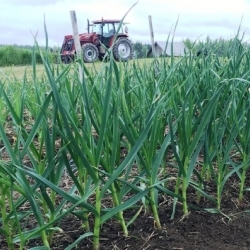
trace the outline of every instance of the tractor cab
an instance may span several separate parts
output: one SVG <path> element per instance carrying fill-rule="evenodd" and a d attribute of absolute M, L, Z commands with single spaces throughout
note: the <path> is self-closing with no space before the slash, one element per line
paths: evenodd
<path fill-rule="evenodd" d="M 114 38 L 114 36 L 119 27 L 120 21 L 122 20 L 106 20 L 102 19 L 102 20 L 93 21 L 91 25 L 88 22 L 88 26 L 91 26 L 92 26 L 92 32 L 95 32 L 98 36 L 98 37 L 102 44 L 103 44 L 108 48 L 112 46 Z M 118 37 L 128 37 L 127 32 L 128 34 L 128 29 L 126 25 L 125 27 L 125 22 L 120 28 L 119 30 Z M 89 27 L 88 27 L 88 31 L 89 31 Z"/>

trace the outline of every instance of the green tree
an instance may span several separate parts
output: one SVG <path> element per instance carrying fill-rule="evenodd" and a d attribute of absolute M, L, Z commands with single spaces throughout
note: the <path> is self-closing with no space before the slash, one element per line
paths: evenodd
<path fill-rule="evenodd" d="M 5 57 L 6 65 L 20 65 L 21 63 L 21 54 L 19 50 L 13 46 L 7 46 L 5 49 Z"/>
<path fill-rule="evenodd" d="M 137 41 L 137 42 L 133 44 L 133 50 L 136 55 L 137 58 L 141 58 L 142 54 L 142 50 L 143 46 L 142 43 Z"/>

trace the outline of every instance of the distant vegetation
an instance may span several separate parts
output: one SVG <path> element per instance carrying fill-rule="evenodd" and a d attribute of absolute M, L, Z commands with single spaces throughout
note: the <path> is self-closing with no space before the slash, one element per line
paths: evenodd
<path fill-rule="evenodd" d="M 151 44 L 142 44 L 142 43 L 138 41 L 134 43 L 133 44 L 134 57 L 139 58 L 143 58 L 147 57 L 147 53 L 150 48 L 151 48 Z"/>
<path fill-rule="evenodd" d="M 36 63 L 42 63 L 42 60 L 40 54 L 36 49 L 34 52 L 33 46 L 25 45 L 26 46 L 14 45 L 0 45 L 0 67 L 2 66 L 21 65 L 30 65 L 32 64 L 32 60 L 33 54 L 33 52 L 36 60 Z M 54 49 L 51 48 L 51 55 L 53 59 L 54 53 Z M 43 51 L 44 47 L 40 47 Z"/>
<path fill-rule="evenodd" d="M 0 66 L 20 65 L 24 65 L 31 64 L 32 58 L 32 50 L 28 49 L 19 48 L 14 46 L 1 46 L 0 49 Z M 37 63 L 42 62 L 40 57 L 38 53 L 36 53 L 36 57 Z"/>
<path fill-rule="evenodd" d="M 193 54 L 202 54 L 200 55 L 215 54 L 221 57 L 228 57 L 232 56 L 236 48 L 242 50 L 242 51 L 249 48 L 249 44 L 243 43 L 240 39 L 235 44 L 235 39 L 226 40 L 224 39 L 219 39 L 213 40 L 207 37 L 205 41 L 201 41 L 195 42 L 189 39 L 183 41 L 188 51 L 189 51 Z M 32 65 L 32 56 L 34 52 L 34 56 L 35 54 L 36 63 L 42 63 L 41 56 L 37 50 L 33 51 L 33 46 L 27 45 L 15 45 L 0 45 L 0 66 L 23 65 Z M 134 58 L 145 58 L 149 49 L 151 48 L 151 44 L 143 44 L 138 41 L 133 43 Z M 56 61 L 58 57 L 58 51 L 60 51 L 60 48 L 54 48 L 56 47 L 48 49 L 51 51 L 51 57 L 52 61 Z M 40 47 L 43 51 L 46 47 Z"/>
<path fill-rule="evenodd" d="M 19 45 L 13 44 L 15 45 L 0 45 L 0 68 L 1 66 L 22 65 L 28 65 L 32 64 L 32 62 L 33 46 L 27 45 Z M 140 42 L 134 42 L 133 45 L 134 57 L 137 58 L 145 58 L 147 54 L 147 52 L 151 46 L 150 44 L 143 44 Z M 52 57 L 54 61 L 58 55 L 57 51 L 60 51 L 60 48 L 57 48 L 53 47 L 55 48 L 50 48 L 51 53 L 51 57 Z M 35 51 L 36 64 L 37 63 L 42 63 L 42 60 L 40 55 L 38 51 Z M 44 50 L 46 48 L 44 47 L 40 47 L 40 49 Z"/>
<path fill-rule="evenodd" d="M 227 40 L 222 38 L 213 40 L 211 38 L 207 37 L 204 41 L 195 42 L 190 40 L 191 39 L 187 39 L 183 41 L 187 49 L 188 50 L 192 52 L 190 53 L 196 54 L 199 52 L 203 52 L 199 54 L 215 54 L 220 57 L 230 57 L 234 55 L 235 51 L 241 50 L 239 51 L 248 50 L 249 50 L 250 47 L 248 43 L 244 43 L 243 40 L 238 37 L 236 37 L 232 39 Z"/>

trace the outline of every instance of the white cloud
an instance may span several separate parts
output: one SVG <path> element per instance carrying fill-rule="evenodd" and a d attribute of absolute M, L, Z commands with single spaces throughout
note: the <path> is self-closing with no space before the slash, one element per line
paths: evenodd
<path fill-rule="evenodd" d="M 250 22 L 250 1 L 238 0 L 174 0 L 140 0 L 138 4 L 133 8 L 126 18 L 126 21 L 130 23 L 129 26 L 130 35 L 133 41 L 150 42 L 148 16 L 152 16 L 155 38 L 155 40 L 165 40 L 178 19 L 178 24 L 175 34 L 176 40 L 181 40 L 185 38 L 196 39 L 201 36 L 201 39 L 205 39 L 208 35 L 212 38 L 218 38 L 222 37 L 227 38 L 234 36 L 240 24 L 241 19 L 243 15 L 242 27 L 242 31 L 246 30 Z M 121 18 L 137 0 L 49 0 L 9 0 L 4 3 L 0 2 L 0 8 L 1 12 L 0 21 L 0 27 L 1 31 L 0 44 L 33 44 L 33 38 L 31 34 L 38 32 L 37 40 L 42 46 L 45 38 L 43 25 L 45 16 L 46 24 L 51 46 L 56 45 L 60 45 L 63 39 L 64 35 L 73 33 L 70 18 L 70 10 L 76 10 L 79 32 L 81 33 L 86 31 L 86 21 L 88 17 L 91 21 L 102 17 L 110 19 Z M 245 36 L 249 39 L 250 35 L 247 29 Z"/>
<path fill-rule="evenodd" d="M 38 6 L 47 5 L 51 5 L 55 3 L 61 1 L 59 0 L 31 0 L 8 0 L 8 4 L 18 6 L 16 5 L 26 6 L 24 5 L 29 6 Z"/>

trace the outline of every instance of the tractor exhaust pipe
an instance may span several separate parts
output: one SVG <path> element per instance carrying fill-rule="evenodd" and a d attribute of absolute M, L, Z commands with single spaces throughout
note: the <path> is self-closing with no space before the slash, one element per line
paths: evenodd
<path fill-rule="evenodd" d="M 90 30 L 89 19 L 87 19 L 87 30 L 89 34 L 90 32 Z"/>

